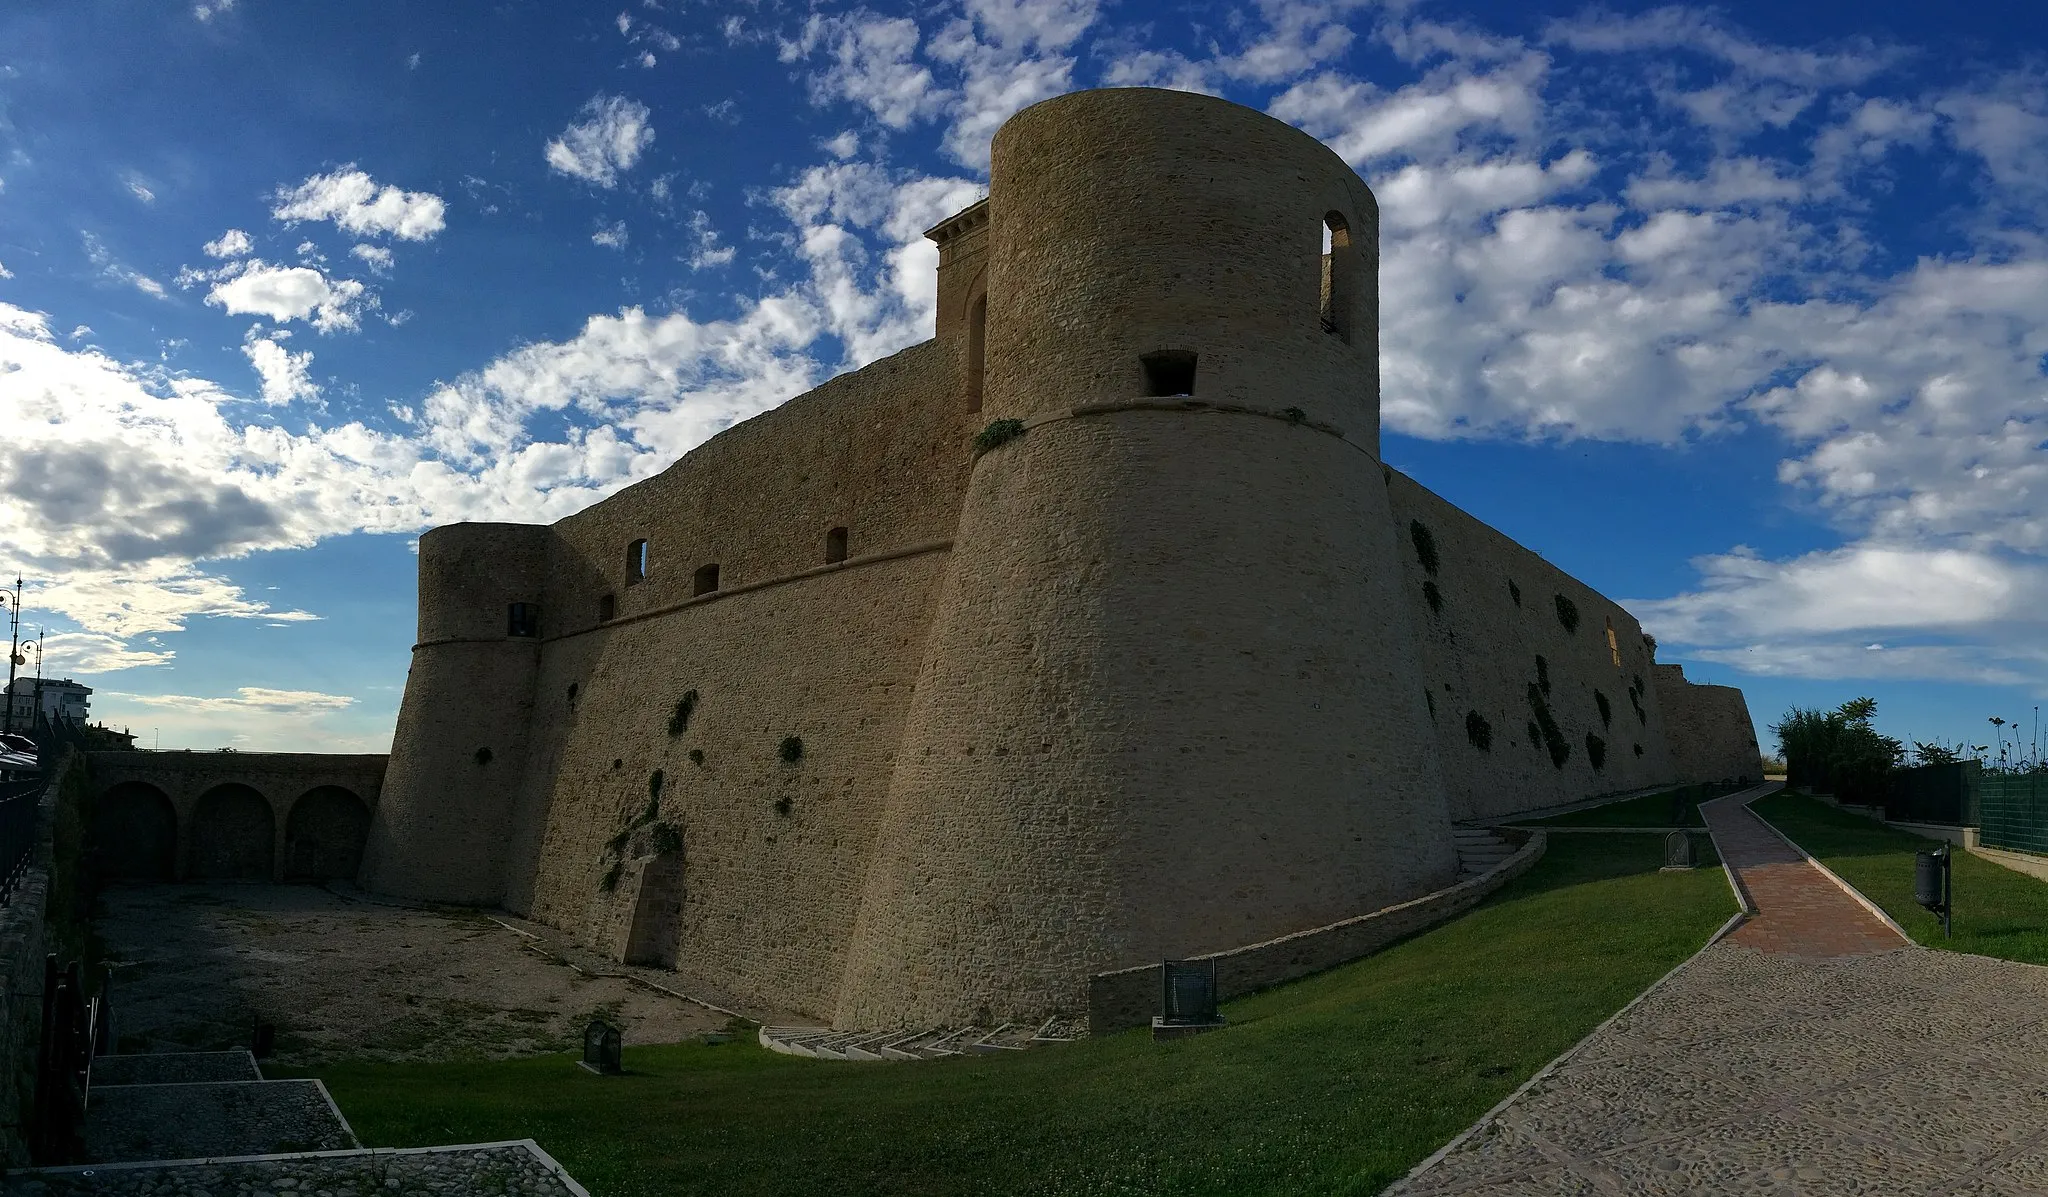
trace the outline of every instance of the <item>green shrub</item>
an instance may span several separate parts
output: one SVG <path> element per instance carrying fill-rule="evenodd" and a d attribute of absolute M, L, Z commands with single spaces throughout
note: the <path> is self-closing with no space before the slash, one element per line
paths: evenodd
<path fill-rule="evenodd" d="M 1541 655 L 1536 655 L 1535 660 L 1538 686 L 1544 695 L 1551 693 L 1552 686 L 1548 670 L 1547 659 Z"/>
<path fill-rule="evenodd" d="M 1304 410 L 1298 407 L 1288 407 L 1281 412 L 1287 419 L 1290 424 L 1300 425 L 1306 422 L 1308 416 Z"/>
<path fill-rule="evenodd" d="M 1857 698 L 1832 711 L 1794 707 L 1770 730 L 1778 736 L 1787 763 L 1788 786 L 1809 786 L 1855 805 L 1876 805 L 1884 802 L 1890 774 L 1904 758 L 1904 746 L 1899 740 L 1881 735 L 1868 725 L 1877 704 L 1870 698 Z"/>
<path fill-rule="evenodd" d="M 1532 712 L 1534 725 L 1549 756 L 1556 768 L 1562 769 L 1569 758 L 1571 746 L 1558 726 L 1548 706 L 1541 688 L 1535 683 L 1530 683 L 1527 692 L 1527 698 Z"/>
<path fill-rule="evenodd" d="M 1612 710 L 1610 702 L 1603 692 L 1596 689 L 1594 695 L 1596 705 L 1603 727 L 1611 726 L 1612 716 Z"/>
<path fill-rule="evenodd" d="M 699 700 L 699 695 L 695 689 L 690 689 L 679 699 L 675 706 L 668 724 L 668 733 L 673 738 L 681 735 L 687 730 L 690 720 Z"/>
<path fill-rule="evenodd" d="M 1560 593 L 1553 596 L 1558 620 L 1568 633 L 1574 633 L 1579 625 L 1580 615 L 1575 603 Z"/>
<path fill-rule="evenodd" d="M 781 761 L 788 764 L 798 763 L 804 756 L 804 745 L 800 737 L 793 735 L 785 737 L 781 742 L 778 749 L 778 756 Z"/>
<path fill-rule="evenodd" d="M 1522 595 L 1518 585 L 1512 579 L 1508 579 L 1508 587 L 1511 599 L 1515 606 L 1520 607 L 1522 604 Z"/>
<path fill-rule="evenodd" d="M 699 766 L 703 766 L 705 759 L 705 753 L 700 749 L 693 749 L 687 754 L 692 763 Z"/>
<path fill-rule="evenodd" d="M 603 892 L 610 893 L 615 891 L 623 874 L 623 859 L 615 860 L 607 871 L 600 879 L 600 887 Z"/>
<path fill-rule="evenodd" d="M 652 811 L 658 803 L 665 779 L 664 771 L 657 768 L 651 772 L 648 783 L 651 802 L 648 810 Z"/>
<path fill-rule="evenodd" d="M 488 747 L 479 747 L 473 755 L 476 764 L 480 766 L 488 765 L 493 758 L 492 750 Z"/>
<path fill-rule="evenodd" d="M 1423 586 L 1425 599 L 1432 613 L 1441 613 L 1444 601 L 1441 591 L 1433 580 L 1426 580 Z"/>
<path fill-rule="evenodd" d="M 977 457 L 1024 435 L 1026 430 L 1022 420 L 1011 418 L 993 420 L 974 438 L 973 445 Z"/>
<path fill-rule="evenodd" d="M 1589 762 L 1595 771 L 1600 771 L 1604 765 L 1606 746 L 1605 741 L 1593 733 L 1588 732 L 1585 738 L 1585 744 Z"/>
<path fill-rule="evenodd" d="M 1491 740 L 1491 725 L 1477 710 L 1470 710 L 1466 718 L 1466 728 L 1469 741 L 1477 748 L 1483 751 L 1490 750 Z"/>
<path fill-rule="evenodd" d="M 659 855 L 669 855 L 682 849 L 683 839 L 681 831 L 670 822 L 663 821 L 654 824 L 649 833 L 649 848 L 652 853 Z"/>
<path fill-rule="evenodd" d="M 788 817 L 793 809 L 793 798 L 788 795 L 783 795 L 774 802 L 774 808 L 779 816 Z"/>

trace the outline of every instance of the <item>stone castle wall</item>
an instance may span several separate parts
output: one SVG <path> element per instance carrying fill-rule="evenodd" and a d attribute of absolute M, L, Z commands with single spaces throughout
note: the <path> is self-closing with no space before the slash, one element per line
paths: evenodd
<path fill-rule="evenodd" d="M 1684 776 L 1666 743 L 1670 690 L 1653 686 L 1639 628 L 1626 612 L 1378 462 L 1377 204 L 1349 167 L 1310 137 L 1258 113 L 1203 96 L 1133 89 L 1058 97 L 1011 118 L 994 144 L 991 198 L 938 226 L 938 336 L 720 433 L 667 470 L 553 526 L 451 525 L 421 539 L 421 631 L 364 879 L 390 892 L 503 906 L 579 933 L 613 953 L 671 965 L 696 992 L 748 1008 L 870 1026 L 1031 1017 L 1086 1009 L 1091 975 L 1275 939 L 1403 902 L 1447 885 L 1457 869 L 1449 824 Z M 1526 733 L 1539 653 L 1562 767 Z M 971 440 L 991 419 L 1021 420 L 1023 436 L 977 457 Z M 1193 386 L 1162 386 L 1158 354 L 1193 356 Z M 537 607 L 537 635 L 513 635 L 511 603 Z M 1418 560 L 1411 521 L 1435 537 L 1435 571 Z M 1559 627 L 1556 594 L 1577 604 L 1580 627 Z M 1489 747 L 1473 745 L 1467 712 L 1488 720 Z M 1607 745 L 1594 768 L 1586 733 Z"/>
<path fill-rule="evenodd" d="M 1654 685 L 1661 691 L 1670 714 L 1669 740 L 1673 757 L 1680 774 L 1690 780 L 1761 779 L 1761 757 L 1752 722 L 1742 691 L 1733 687 L 1688 683 L 1681 665 L 1658 665 Z"/>

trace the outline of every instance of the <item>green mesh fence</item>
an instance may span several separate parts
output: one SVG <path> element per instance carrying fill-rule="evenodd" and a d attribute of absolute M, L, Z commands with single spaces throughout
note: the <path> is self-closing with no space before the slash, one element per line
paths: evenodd
<path fill-rule="evenodd" d="M 2037 853 L 2048 853 L 2048 774 L 1986 774 L 1979 781 L 1979 801 L 1981 813 L 1981 841 L 1985 846 Z"/>
<path fill-rule="evenodd" d="M 1969 826 L 1979 822 L 1981 763 L 1973 760 L 1949 764 L 1927 765 L 1893 771 L 1887 782 L 1886 817 L 1893 821 Z"/>

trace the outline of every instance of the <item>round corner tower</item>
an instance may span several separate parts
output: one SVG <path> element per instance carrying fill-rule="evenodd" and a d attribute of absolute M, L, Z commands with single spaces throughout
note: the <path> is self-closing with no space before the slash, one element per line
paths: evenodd
<path fill-rule="evenodd" d="M 431 529 L 419 538 L 419 630 L 384 781 L 360 876 L 365 888 L 413 899 L 491 906 L 503 900 L 507 845 L 513 836 L 545 612 L 541 609 L 551 532 L 545 525 L 461 523 Z"/>
<path fill-rule="evenodd" d="M 1370 911 L 1445 884 L 1456 867 L 1377 452 L 1377 203 L 1354 171 L 1309 135 L 1248 108 L 1187 92 L 1117 89 L 1069 94 L 1020 111 L 996 133 L 992 156 L 984 413 L 1027 430 L 976 460 L 892 781 L 889 803 L 849 954 L 838 1024 L 879 1026 L 1035 1017 L 1084 1009 L 1091 974 L 1248 944 Z"/>

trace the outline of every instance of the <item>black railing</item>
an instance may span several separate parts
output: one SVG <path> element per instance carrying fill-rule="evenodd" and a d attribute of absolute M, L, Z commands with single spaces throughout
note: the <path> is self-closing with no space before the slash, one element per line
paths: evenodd
<path fill-rule="evenodd" d="M 15 888 L 34 861 L 39 800 L 46 781 L 41 776 L 0 784 L 0 905 L 11 900 Z"/>
<path fill-rule="evenodd" d="M 54 953 L 46 957 L 42 1019 L 30 1147 L 33 1160 L 39 1164 L 73 1163 L 83 1158 L 82 1128 L 88 1103 L 91 1063 L 109 1041 L 110 1007 L 104 978 L 97 994 L 87 997 L 78 961 L 60 970 Z"/>

